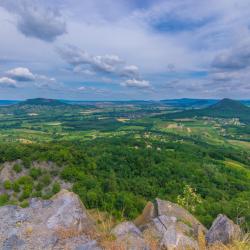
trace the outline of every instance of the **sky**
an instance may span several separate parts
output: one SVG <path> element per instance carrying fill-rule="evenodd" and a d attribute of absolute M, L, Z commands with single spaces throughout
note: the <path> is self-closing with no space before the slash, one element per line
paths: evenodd
<path fill-rule="evenodd" d="M 155 100 L 179 98 L 221 98 L 250 99 L 250 0 L 244 0 L 93 0 L 0 0 L 0 99 L 22 99 L 42 97 L 47 98 L 78 100 Z"/>

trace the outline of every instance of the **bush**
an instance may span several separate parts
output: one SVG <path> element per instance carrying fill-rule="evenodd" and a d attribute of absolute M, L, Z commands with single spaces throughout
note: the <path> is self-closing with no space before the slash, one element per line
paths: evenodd
<path fill-rule="evenodd" d="M 9 195 L 7 194 L 4 194 L 0 195 L 0 206 L 2 206 L 6 204 L 9 200 Z"/>
<path fill-rule="evenodd" d="M 23 208 L 25 208 L 29 206 L 29 201 L 27 200 L 23 200 L 25 201 L 21 202 L 20 206 Z"/>
<path fill-rule="evenodd" d="M 44 185 L 40 182 L 39 181 L 35 187 L 36 192 L 37 191 L 41 191 L 43 189 Z"/>
<path fill-rule="evenodd" d="M 56 182 L 53 184 L 52 191 L 53 195 L 54 194 L 58 193 L 61 189 L 60 183 Z"/>
<path fill-rule="evenodd" d="M 23 191 L 19 199 L 20 201 L 24 201 L 22 200 L 29 198 L 31 196 L 32 192 L 32 185 L 26 185 L 23 187 Z"/>
<path fill-rule="evenodd" d="M 18 179 L 18 183 L 21 185 L 24 185 L 33 184 L 33 181 L 31 177 L 29 176 L 23 176 Z"/>
<path fill-rule="evenodd" d="M 15 181 L 14 183 L 13 181 L 12 187 L 13 191 L 17 193 L 20 192 L 20 186 L 18 182 L 19 181 Z"/>
<path fill-rule="evenodd" d="M 68 166 L 64 168 L 61 174 L 61 177 L 65 180 L 73 182 L 85 179 L 85 176 L 83 172 L 76 167 L 74 167 Z"/>
<path fill-rule="evenodd" d="M 4 182 L 4 187 L 7 191 L 8 190 L 12 189 L 12 185 L 11 181 L 7 180 Z"/>
<path fill-rule="evenodd" d="M 22 171 L 22 167 L 18 164 L 16 164 L 13 166 L 13 170 L 17 173 L 20 173 Z"/>
<path fill-rule="evenodd" d="M 51 182 L 51 178 L 49 174 L 45 174 L 47 175 L 42 176 L 41 181 L 45 186 L 48 186 Z"/>
<path fill-rule="evenodd" d="M 41 169 L 37 168 L 31 168 L 29 172 L 29 174 L 32 178 L 36 180 L 40 175 L 41 177 L 42 172 Z"/>

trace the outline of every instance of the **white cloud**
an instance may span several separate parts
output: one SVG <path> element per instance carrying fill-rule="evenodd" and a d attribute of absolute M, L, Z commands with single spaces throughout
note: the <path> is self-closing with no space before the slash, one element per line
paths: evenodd
<path fill-rule="evenodd" d="M 139 76 L 139 68 L 135 65 L 127 65 L 129 66 L 125 66 L 121 71 L 121 76 L 129 77 L 134 78 L 138 78 Z"/>
<path fill-rule="evenodd" d="M 78 88 L 78 90 L 83 91 L 85 91 L 87 88 L 84 86 L 82 86 Z"/>
<path fill-rule="evenodd" d="M 121 84 L 122 86 L 129 87 L 133 87 L 141 89 L 147 89 L 151 87 L 149 81 L 143 80 L 130 79 L 128 80 L 127 80 Z"/>
<path fill-rule="evenodd" d="M 6 73 L 9 77 L 18 81 L 34 81 L 35 79 L 35 75 L 27 68 L 21 67 L 17 67 L 19 68 L 15 68 L 8 71 Z"/>
<path fill-rule="evenodd" d="M 10 87 L 14 88 L 18 87 L 16 85 L 16 81 L 10 78 L 6 77 L 2 77 L 1 79 L 0 77 L 0 86 L 5 87 Z"/>
<path fill-rule="evenodd" d="M 111 55 L 107 54 L 102 56 L 98 55 L 92 55 L 74 46 L 70 45 L 65 48 L 62 48 L 58 49 L 58 51 L 62 58 L 68 62 L 70 64 L 74 66 L 74 71 L 79 71 L 86 70 L 86 67 L 90 67 L 90 70 L 98 72 L 102 72 L 109 73 L 114 72 L 119 65 L 123 62 L 117 55 Z"/>

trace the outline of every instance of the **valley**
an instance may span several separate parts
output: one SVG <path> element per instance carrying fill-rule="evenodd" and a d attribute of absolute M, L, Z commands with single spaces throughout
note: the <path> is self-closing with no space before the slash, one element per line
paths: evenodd
<path fill-rule="evenodd" d="M 72 103 L 57 100 L 33 99 L 24 102 L 0 107 L 0 160 L 2 164 L 0 195 L 0 205 L 13 204 L 28 206 L 30 198 L 35 197 L 49 198 L 65 186 L 74 191 L 89 209 L 97 209 L 107 212 L 119 221 L 124 218 L 133 219 L 140 213 L 146 202 L 157 198 L 177 202 L 177 197 L 183 194 L 185 185 L 189 185 L 201 198 L 202 203 L 196 204 L 193 212 L 204 225 L 209 226 L 219 213 L 225 214 L 235 221 L 241 216 L 244 229 L 250 225 L 250 145 L 250 126 L 246 117 L 250 108 L 237 102 L 225 100 L 215 103 L 199 101 L 194 108 L 190 101 L 169 103 L 163 102 L 142 102 L 138 101 L 124 102 L 100 102 Z M 5 168 L 5 174 L 12 176 L 8 182 L 4 181 L 3 170 L 6 164 L 11 167 Z M 243 114 L 243 118 L 230 115 L 235 106 L 239 110 L 233 114 Z"/>

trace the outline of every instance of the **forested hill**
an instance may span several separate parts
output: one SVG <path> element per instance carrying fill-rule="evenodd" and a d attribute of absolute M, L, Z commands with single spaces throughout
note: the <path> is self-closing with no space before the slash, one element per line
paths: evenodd
<path fill-rule="evenodd" d="M 195 117 L 201 117 L 205 116 L 209 117 L 228 118 L 239 118 L 240 120 L 241 121 L 245 123 L 250 124 L 250 108 L 246 106 L 238 101 L 232 100 L 226 98 L 206 108 L 200 109 L 195 109 L 178 112 L 165 115 L 166 118 L 168 119 L 189 118 L 197 116 Z"/>
<path fill-rule="evenodd" d="M 17 104 L 17 106 L 32 105 L 37 105 L 54 106 L 61 106 L 70 105 L 68 104 L 67 104 L 59 100 L 52 99 L 40 98 L 35 98 L 33 99 L 27 99 L 26 101 L 20 102 L 21 103 Z"/>

